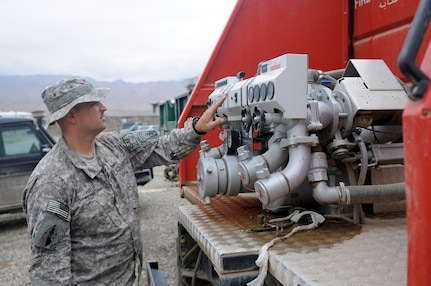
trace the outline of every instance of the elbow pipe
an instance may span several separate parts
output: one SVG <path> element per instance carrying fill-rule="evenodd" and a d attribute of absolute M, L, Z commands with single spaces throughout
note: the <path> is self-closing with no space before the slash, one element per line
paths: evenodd
<path fill-rule="evenodd" d="M 308 174 L 308 178 L 311 187 L 314 200 L 322 205 L 339 204 L 343 204 L 347 205 L 359 203 L 371 203 L 382 202 L 399 201 L 405 199 L 405 183 L 388 184 L 380 185 L 367 185 L 345 186 L 341 181 L 339 186 L 333 187 L 329 187 L 327 183 L 328 178 L 327 173 L 328 167 L 325 153 L 321 152 L 314 152 L 312 155 L 312 161 L 310 165 L 310 169 Z M 357 181 L 363 182 L 361 179 Z"/>
<path fill-rule="evenodd" d="M 274 142 L 268 150 L 263 154 L 252 158 L 246 161 L 240 162 L 239 166 L 239 170 L 243 177 L 245 184 L 249 184 L 254 183 L 257 179 L 256 167 L 261 165 L 266 166 L 271 173 L 278 169 L 282 164 L 288 160 L 289 156 L 289 152 L 280 148 L 280 142 Z"/>
<path fill-rule="evenodd" d="M 289 145 L 288 148 L 289 159 L 288 164 L 282 171 L 271 174 L 270 176 L 255 182 L 254 187 L 263 205 L 270 204 L 287 195 L 301 184 L 307 176 L 307 173 L 309 169 L 311 160 L 311 147 L 306 143 L 301 143 L 297 142 L 296 144 Z M 291 138 L 300 137 L 309 137 L 305 124 L 300 123 L 288 130 L 287 135 Z"/>
<path fill-rule="evenodd" d="M 319 181 L 321 182 L 316 182 L 311 184 L 313 197 L 316 202 L 322 205 L 340 204 L 343 200 L 343 196 L 339 187 L 330 187 L 328 186 L 326 181 Z M 347 198 L 343 201 L 350 201 L 350 197 L 347 197 L 347 193 L 344 193 L 344 197 L 346 197 Z"/>

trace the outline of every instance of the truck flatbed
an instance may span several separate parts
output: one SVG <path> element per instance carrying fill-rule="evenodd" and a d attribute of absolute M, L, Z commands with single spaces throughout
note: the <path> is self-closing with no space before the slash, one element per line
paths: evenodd
<path fill-rule="evenodd" d="M 268 275 L 283 285 L 406 285 L 407 276 L 407 234 L 405 213 L 381 214 L 366 218 L 366 223 L 360 226 L 342 220 L 326 219 L 324 223 L 314 230 L 299 232 L 287 239 L 277 243 L 269 249 L 269 266 Z M 291 231 L 293 225 L 277 231 L 263 231 L 258 221 L 259 215 L 272 218 L 280 216 L 263 211 L 260 202 L 254 194 L 241 194 L 233 197 L 217 196 L 209 205 L 199 204 L 179 207 L 179 222 L 202 250 L 212 264 L 214 274 L 221 285 L 233 285 L 232 281 L 243 281 L 236 284 L 244 286 L 244 281 L 251 281 L 259 272 L 255 264 L 260 248 L 279 234 L 285 235 Z M 197 186 L 184 186 L 185 197 L 194 198 L 198 203 Z"/>

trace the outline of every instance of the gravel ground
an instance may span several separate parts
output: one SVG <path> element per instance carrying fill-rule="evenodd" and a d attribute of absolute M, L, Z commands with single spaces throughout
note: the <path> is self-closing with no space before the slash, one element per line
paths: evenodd
<path fill-rule="evenodd" d="M 178 214 L 177 210 L 178 206 L 187 205 L 191 204 L 187 200 L 180 197 L 178 185 L 170 182 L 164 178 L 163 172 L 164 168 L 158 167 L 154 169 L 154 179 L 146 185 L 140 188 L 140 204 L 142 208 L 141 223 L 141 232 L 143 240 L 143 249 L 144 263 L 150 260 L 154 260 L 158 261 L 159 266 L 164 272 L 169 286 L 178 285 L 177 278 L 176 240 L 178 235 Z M 143 272 L 146 280 L 146 267 Z"/>
<path fill-rule="evenodd" d="M 153 260 L 158 261 L 159 267 L 164 271 L 168 284 L 172 286 L 177 285 L 176 250 L 177 226 L 177 206 L 190 204 L 186 200 L 181 198 L 179 194 L 179 188 L 177 184 L 167 181 L 164 177 L 163 172 L 165 167 L 156 167 L 154 170 L 154 179 L 146 185 L 139 187 L 140 201 L 142 209 L 141 220 L 141 231 L 143 239 L 144 258 L 143 285 L 147 285 L 146 268 L 146 261 Z M 4 214 L 0 216 L 0 285 L 30 285 L 27 273 L 28 269 L 29 241 L 26 230 L 26 224 L 23 214 Z"/>

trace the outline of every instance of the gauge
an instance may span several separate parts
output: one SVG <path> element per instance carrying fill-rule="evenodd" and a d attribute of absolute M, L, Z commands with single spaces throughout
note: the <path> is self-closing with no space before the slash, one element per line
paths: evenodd
<path fill-rule="evenodd" d="M 257 102 L 260 100 L 260 88 L 257 84 L 255 87 L 254 85 L 254 101 Z"/>
<path fill-rule="evenodd" d="M 274 98 L 275 92 L 275 87 L 273 82 L 269 82 L 267 88 L 267 95 L 268 99 L 272 100 Z"/>
<path fill-rule="evenodd" d="M 254 91 L 253 87 L 249 87 L 248 92 L 248 99 L 249 103 L 253 102 L 254 98 Z"/>
<path fill-rule="evenodd" d="M 267 96 L 267 85 L 264 83 L 262 83 L 260 87 L 260 97 L 262 101 L 265 101 Z"/>

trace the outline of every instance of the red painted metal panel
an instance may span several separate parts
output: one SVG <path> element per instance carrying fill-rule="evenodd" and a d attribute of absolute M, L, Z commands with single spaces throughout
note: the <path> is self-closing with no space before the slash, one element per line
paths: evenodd
<path fill-rule="evenodd" d="M 424 99 L 419 101 L 410 101 L 403 113 L 403 132 L 405 148 L 405 173 L 407 193 L 406 192 L 407 212 L 408 242 L 408 285 L 428 285 L 431 277 L 431 245 L 430 241 L 431 233 L 431 210 L 430 206 L 431 202 L 430 182 L 431 168 L 431 89 L 430 85 Z M 426 41 L 424 46 L 428 48 L 422 62 L 421 68 L 431 79 L 431 46 L 430 41 Z"/>
<path fill-rule="evenodd" d="M 354 58 L 379 59 L 383 59 L 394 74 L 400 78 L 404 78 L 398 67 L 398 58 L 402 47 L 419 3 L 419 0 L 381 0 L 377 1 L 365 0 L 354 0 L 354 27 L 353 32 Z M 422 59 L 424 51 L 421 51 L 417 57 L 419 64 Z M 426 39 L 430 38 L 429 32 Z"/>
<path fill-rule="evenodd" d="M 309 55 L 309 67 L 324 70 L 331 70 L 345 67 L 348 59 L 348 1 L 332 0 L 321 1 L 317 0 L 273 0 L 269 1 L 255 0 L 239 0 L 204 70 L 199 79 L 179 120 L 179 126 L 182 126 L 186 119 L 191 116 L 198 116 L 205 107 L 208 95 L 213 91 L 215 81 L 226 76 L 236 75 L 240 71 L 246 71 L 246 78 L 253 76 L 256 72 L 258 63 L 264 60 L 268 60 L 286 53 L 305 53 Z M 183 185 L 187 182 L 196 180 L 196 165 L 198 156 L 196 152 L 180 164 L 180 184 Z M 220 145 L 217 132 L 213 132 L 206 137 L 212 146 Z"/>
<path fill-rule="evenodd" d="M 354 30 L 354 39 L 355 41 L 387 31 L 397 27 L 411 22 L 415 14 L 419 1 L 420 0 L 372 0 L 374 1 L 366 0 L 355 0 L 354 9 L 354 19 L 355 23 Z"/>

